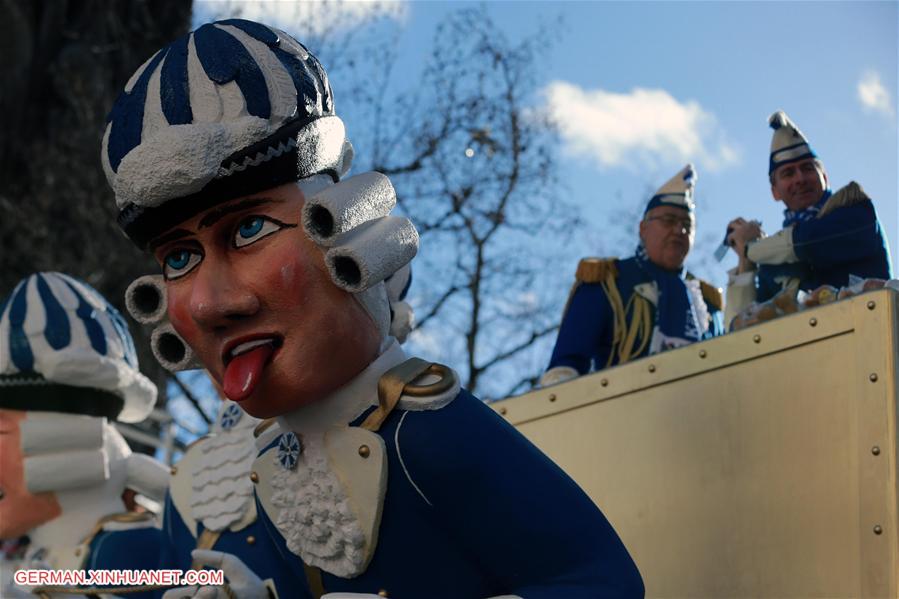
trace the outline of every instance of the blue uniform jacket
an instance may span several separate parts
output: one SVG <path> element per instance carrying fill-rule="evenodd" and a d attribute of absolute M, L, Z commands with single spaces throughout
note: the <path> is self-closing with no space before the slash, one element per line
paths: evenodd
<path fill-rule="evenodd" d="M 262 580 L 272 579 L 280 599 L 294 598 L 305 599 L 309 597 L 303 572 L 295 573 L 280 560 L 277 550 L 270 540 L 264 527 L 257 516 L 255 521 L 239 531 L 226 530 L 222 532 L 211 549 L 232 554 L 238 557 Z M 191 533 L 172 501 L 170 493 L 166 493 L 163 523 L 163 541 L 159 568 L 187 570 L 191 568 L 192 562 L 191 551 L 196 548 L 197 540 Z M 197 522 L 197 536 L 201 535 L 204 529 L 202 522 Z"/>
<path fill-rule="evenodd" d="M 785 279 L 798 278 L 800 290 L 812 290 L 821 285 L 827 284 L 838 288 L 848 285 L 850 275 L 866 278 L 891 278 L 892 272 L 889 251 L 872 202 L 866 199 L 859 203 L 839 208 L 819 218 L 796 223 L 792 233 L 793 248 L 800 262 L 792 264 L 759 266 L 757 301 L 766 301 L 780 291 Z"/>
<path fill-rule="evenodd" d="M 592 501 L 566 474 L 497 414 L 463 390 L 449 405 L 437 410 L 409 411 L 393 410 L 378 432 L 386 444 L 388 459 L 388 481 L 376 551 L 366 570 L 356 578 L 344 579 L 321 572 L 325 592 L 387 593 L 392 599 L 476 599 L 511 593 L 530 599 L 643 597 L 644 589 L 639 572 L 615 531 Z M 303 570 L 301 559 L 289 551 L 282 537 L 258 501 L 259 513 L 284 559 L 300 577 Z M 259 454 L 277 450 L 277 438 Z M 361 423 L 366 413 L 351 424 Z"/>
<path fill-rule="evenodd" d="M 581 283 L 575 290 L 564 315 L 549 367 L 566 366 L 573 368 L 580 374 L 605 368 L 613 349 L 614 317 L 612 306 L 600 283 Z M 632 257 L 624 260 L 614 260 L 618 275 L 615 282 L 625 307 L 638 285 L 651 282 L 651 278 L 638 264 L 636 259 Z M 710 319 L 706 338 L 724 334 L 722 306 L 705 299 Z M 649 344 L 645 349 L 633 358 L 643 357 L 649 353 Z M 614 357 L 610 365 L 616 365 L 619 361 Z M 651 328 L 655 321 L 655 314 L 653 310 Z M 627 319 L 631 318 L 633 314 L 627 313 Z"/>
<path fill-rule="evenodd" d="M 161 531 L 153 526 L 122 530 L 101 530 L 90 541 L 88 555 L 82 569 L 87 570 L 152 570 L 158 568 L 161 539 Z M 150 588 L 142 592 L 138 586 L 121 595 L 138 599 L 149 599 L 162 592 Z M 120 587 L 105 587 L 115 589 Z"/>

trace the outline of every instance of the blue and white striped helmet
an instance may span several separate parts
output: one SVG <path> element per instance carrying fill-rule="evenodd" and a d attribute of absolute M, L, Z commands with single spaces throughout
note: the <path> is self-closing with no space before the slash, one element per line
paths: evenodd
<path fill-rule="evenodd" d="M 328 77 L 318 60 L 293 38 L 279 30 L 247 20 L 229 19 L 204 25 L 158 51 L 133 74 L 109 115 L 100 157 L 108 180 L 115 192 L 119 224 L 136 244 L 142 247 L 163 231 L 221 202 L 324 172 L 336 180 L 346 172 L 352 159 L 352 148 L 346 140 L 344 125 L 335 113 Z"/>
<path fill-rule="evenodd" d="M 769 176 L 782 165 L 809 158 L 817 158 L 817 155 L 804 135 L 786 114 L 783 110 L 778 110 L 769 117 L 768 123 L 773 132 L 769 158 Z"/>
<path fill-rule="evenodd" d="M 126 323 L 118 311 L 90 286 L 65 274 L 46 272 L 31 275 L 20 282 L 0 306 L 0 408 L 49 411 L 105 416 L 125 422 L 138 422 L 150 414 L 158 392 L 152 382 L 140 373 L 133 342 Z"/>
<path fill-rule="evenodd" d="M 690 213 L 694 212 L 695 206 L 693 198 L 697 177 L 696 167 L 690 163 L 685 166 L 673 177 L 657 190 L 648 203 L 644 211 L 644 215 L 654 208 L 661 206 L 671 206 L 683 209 Z"/>

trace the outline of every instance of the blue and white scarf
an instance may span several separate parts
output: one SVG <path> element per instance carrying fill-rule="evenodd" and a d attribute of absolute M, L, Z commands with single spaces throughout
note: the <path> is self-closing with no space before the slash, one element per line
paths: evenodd
<path fill-rule="evenodd" d="M 701 322 L 698 315 L 700 307 L 695 304 L 702 301 L 698 281 L 691 287 L 687 286 L 695 281 L 687 281 L 683 269 L 673 272 L 662 269 L 650 260 L 642 243 L 638 244 L 635 256 L 638 264 L 643 271 L 650 276 L 657 286 L 658 294 L 656 309 L 656 322 L 649 353 L 655 353 L 701 340 L 708 327 Z M 701 313 L 708 314 L 703 303 Z"/>
<path fill-rule="evenodd" d="M 785 228 L 796 223 L 808 221 L 816 218 L 818 214 L 832 194 L 832 192 L 828 187 L 824 192 L 821 198 L 813 205 L 801 210 L 795 211 L 788 209 L 784 211 L 784 216 L 783 227 Z"/>

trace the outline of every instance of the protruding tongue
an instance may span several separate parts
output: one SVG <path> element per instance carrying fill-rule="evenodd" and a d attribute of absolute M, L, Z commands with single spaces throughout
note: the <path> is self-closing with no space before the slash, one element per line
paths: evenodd
<path fill-rule="evenodd" d="M 228 364 L 225 370 L 223 384 L 223 389 L 227 397 L 233 401 L 240 402 L 248 397 L 260 380 L 261 374 L 274 350 L 272 343 L 265 343 L 233 358 Z"/>

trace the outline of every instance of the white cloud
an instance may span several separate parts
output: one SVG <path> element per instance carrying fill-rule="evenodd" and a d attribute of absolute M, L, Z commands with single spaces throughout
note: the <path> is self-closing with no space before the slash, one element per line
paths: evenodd
<path fill-rule="evenodd" d="M 637 167 L 671 165 L 695 162 L 710 170 L 717 170 L 739 161 L 739 153 L 736 147 L 728 142 L 714 115 L 694 101 L 680 102 L 665 90 L 636 88 L 626 95 L 602 90 L 585 90 L 568 82 L 554 81 L 543 90 L 551 112 L 559 125 L 569 154 L 591 156 L 601 168 L 625 166 Z"/>
<path fill-rule="evenodd" d="M 193 3 L 193 21 L 195 26 L 210 21 L 228 18 L 242 18 L 264 23 L 296 35 L 300 32 L 318 36 L 341 30 L 352 29 L 381 16 L 404 22 L 408 13 L 408 3 L 404 0 L 355 0 L 351 1 L 329 0 L 198 0 Z"/>
<path fill-rule="evenodd" d="M 864 109 L 882 113 L 888 116 L 893 116 L 894 110 L 889 93 L 882 82 L 879 73 L 870 69 L 863 74 L 857 86 L 857 90 L 858 98 Z"/>

